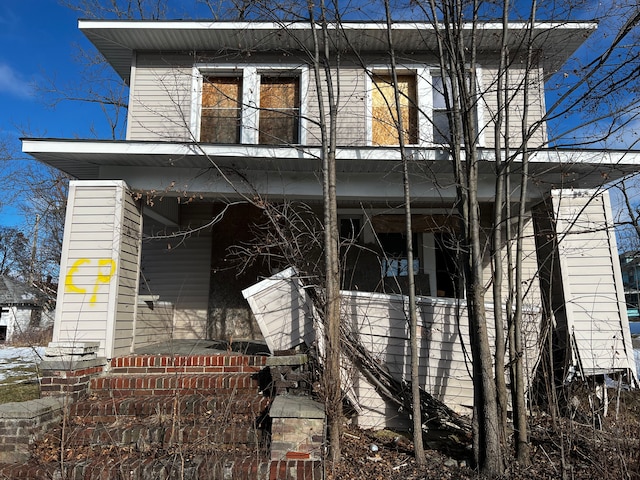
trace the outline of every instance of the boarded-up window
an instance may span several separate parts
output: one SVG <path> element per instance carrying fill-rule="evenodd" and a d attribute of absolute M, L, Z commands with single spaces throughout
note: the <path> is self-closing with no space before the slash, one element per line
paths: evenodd
<path fill-rule="evenodd" d="M 300 115 L 299 92 L 299 77 L 271 77 L 261 76 L 260 95 L 259 136 L 259 144 L 294 144 L 299 143 L 299 119 Z"/>
<path fill-rule="evenodd" d="M 201 122 L 200 141 L 207 143 L 240 143 L 241 108 L 241 94 L 242 82 L 240 77 L 209 76 L 203 79 L 202 109 Z"/>
<path fill-rule="evenodd" d="M 372 144 L 377 145 L 399 145 L 398 116 L 395 99 L 395 89 L 391 76 L 377 75 L 373 77 L 372 106 Z M 416 80 L 415 75 L 402 75 L 397 77 L 397 87 L 399 94 L 400 111 L 402 124 L 400 129 L 405 144 L 417 144 L 417 123 Z"/>

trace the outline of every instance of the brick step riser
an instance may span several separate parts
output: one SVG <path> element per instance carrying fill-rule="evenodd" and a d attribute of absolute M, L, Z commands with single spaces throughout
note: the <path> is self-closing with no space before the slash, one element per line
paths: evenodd
<path fill-rule="evenodd" d="M 172 480 L 178 478 L 186 480 L 196 480 L 206 478 L 219 479 L 252 480 L 269 478 L 269 470 L 274 468 L 266 458 L 257 457 L 231 460 L 225 460 L 211 456 L 199 456 L 183 459 L 177 454 L 164 459 L 131 457 L 115 461 L 105 458 L 95 459 L 91 461 L 66 461 L 64 471 L 60 472 L 60 467 L 54 464 L 39 466 L 8 466 L 0 471 L 0 478 L 23 479 L 63 478 L 67 480 L 93 480 L 116 479 L 139 480 Z"/>
<path fill-rule="evenodd" d="M 202 415 L 212 412 L 232 412 L 238 414 L 247 414 L 257 416 L 266 411 L 270 404 L 269 398 L 259 394 L 244 395 L 239 394 L 231 396 L 226 395 L 221 397 L 202 396 L 186 397 L 181 395 L 177 399 L 169 396 L 165 397 L 132 397 L 120 399 L 94 399 L 87 401 L 81 401 L 71 404 L 69 414 L 72 421 L 77 418 L 85 423 L 92 422 L 111 423 L 122 417 L 146 417 L 156 415 L 174 415 L 174 410 L 181 415 Z"/>
<path fill-rule="evenodd" d="M 257 429 L 252 425 L 241 425 L 185 426 L 179 426 L 164 425 L 150 426 L 135 425 L 123 427 L 104 426 L 86 427 L 70 427 L 66 432 L 64 445 L 66 449 L 72 448 L 99 446 L 113 446 L 123 448 L 131 447 L 133 450 L 145 453 L 154 452 L 161 452 L 179 447 L 187 451 L 214 452 L 223 446 L 242 445 L 257 446 L 261 443 L 262 431 Z M 44 438 L 45 444 L 57 447 L 61 445 L 61 432 L 58 430 L 47 433 Z"/>
<path fill-rule="evenodd" d="M 174 356 L 170 355 L 140 355 L 138 356 L 119 357 L 112 359 L 110 366 L 111 370 L 119 370 L 125 373 L 135 373 L 128 370 L 134 368 L 183 368 L 202 367 L 243 368 L 247 368 L 248 371 L 254 371 L 259 370 L 266 365 L 266 356 L 220 355 L 196 355 L 190 356 L 178 355 Z"/>
<path fill-rule="evenodd" d="M 142 367 L 124 367 L 110 368 L 108 373 L 116 375 L 139 375 L 143 374 L 154 375 L 185 374 L 238 374 L 242 373 L 249 374 L 254 374 L 260 372 L 264 367 L 260 366 L 243 365 L 239 366 L 164 366 Z"/>
<path fill-rule="evenodd" d="M 91 393 L 98 396 L 108 396 L 173 395 L 216 394 L 220 395 L 233 394 L 234 392 L 247 393 L 252 392 L 256 394 L 259 390 L 259 383 L 255 375 L 243 374 L 225 374 L 223 375 L 175 375 L 163 376 L 159 375 L 121 376 L 108 375 L 91 379 L 89 387 Z"/>

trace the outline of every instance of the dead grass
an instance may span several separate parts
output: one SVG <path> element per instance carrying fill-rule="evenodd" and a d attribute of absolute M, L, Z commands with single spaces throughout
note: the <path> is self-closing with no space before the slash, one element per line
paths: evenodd
<path fill-rule="evenodd" d="M 20 383 L 4 384 L 0 384 L 0 404 L 3 404 L 13 402 L 21 402 L 40 398 L 40 390 L 39 383 L 36 381 L 29 380 Z"/>
<path fill-rule="evenodd" d="M 16 347 L 29 347 L 37 345 L 47 346 L 52 339 L 53 327 L 50 327 L 42 329 L 34 329 L 14 334 L 9 345 Z"/>

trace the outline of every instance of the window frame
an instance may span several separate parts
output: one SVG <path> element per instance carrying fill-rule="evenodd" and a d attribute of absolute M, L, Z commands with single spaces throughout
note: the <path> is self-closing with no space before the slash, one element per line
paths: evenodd
<path fill-rule="evenodd" d="M 476 66 L 475 70 L 476 86 L 476 121 L 477 139 L 476 146 L 485 146 L 483 115 L 484 111 L 483 104 L 482 86 L 482 69 L 480 66 Z M 430 76 L 430 83 L 432 87 L 430 100 L 431 106 L 430 110 L 432 119 L 435 118 L 435 111 L 447 113 L 449 111 L 445 108 L 436 108 L 434 104 L 434 95 L 436 90 L 434 89 L 435 78 L 441 78 L 443 86 L 445 82 L 442 74 L 439 68 L 434 68 L 429 72 Z M 436 142 L 435 139 L 435 122 L 430 121 L 431 127 L 430 132 L 431 142 L 435 145 L 445 145 L 448 143 Z M 445 96 L 446 90 L 443 96 Z"/>
<path fill-rule="evenodd" d="M 438 66 L 431 64 L 404 64 L 397 67 L 397 75 L 415 75 L 416 81 L 417 133 L 417 144 L 406 144 L 407 147 L 435 147 L 443 144 L 434 142 L 434 126 L 432 121 L 434 109 L 433 100 L 433 78 L 442 76 Z M 366 105 L 365 126 L 365 139 L 366 145 L 376 147 L 393 147 L 393 145 L 384 146 L 373 143 L 373 97 L 374 77 L 392 75 L 391 67 L 387 64 L 374 64 L 366 67 L 365 72 Z M 476 113 L 478 125 L 478 146 L 483 146 L 485 142 L 484 138 L 483 117 L 484 111 L 482 99 L 482 79 L 483 71 L 481 66 L 476 66 L 477 109 Z"/>
<path fill-rule="evenodd" d="M 199 133 L 199 139 L 204 142 L 202 139 L 202 132 L 204 113 L 206 107 L 212 110 L 231 109 L 231 107 L 221 107 L 209 106 L 205 107 L 204 102 L 205 85 L 208 83 L 209 79 L 225 79 L 227 78 L 237 80 L 238 84 L 238 98 L 234 100 L 238 106 L 233 110 L 237 110 L 237 117 L 233 117 L 237 123 L 235 130 L 235 141 L 229 142 L 223 142 L 219 141 L 213 142 L 208 141 L 204 143 L 221 144 L 235 144 L 241 142 L 242 113 L 243 97 L 243 76 L 232 73 L 224 72 L 225 73 L 215 74 L 208 73 L 202 76 L 202 93 L 200 98 Z M 230 115 L 226 118 L 232 118 Z"/>
<path fill-rule="evenodd" d="M 191 107 L 190 118 L 191 137 L 193 141 L 200 142 L 202 105 L 203 79 L 209 76 L 235 76 L 241 79 L 242 86 L 241 93 L 241 104 L 239 144 L 258 145 L 259 134 L 258 129 L 260 106 L 260 77 L 276 76 L 281 75 L 295 76 L 299 78 L 299 106 L 298 143 L 294 145 L 306 144 L 307 134 L 307 103 L 305 95 L 309 86 L 309 70 L 306 64 L 280 64 L 276 65 L 264 64 L 256 64 L 198 63 L 193 65 L 192 70 Z"/>
<path fill-rule="evenodd" d="M 300 145 L 302 132 L 300 123 L 301 119 L 301 79 L 298 73 L 292 73 L 288 70 L 268 70 L 266 71 L 258 70 L 259 79 L 259 83 L 257 95 L 257 102 L 258 108 L 256 125 L 257 129 L 256 140 L 256 144 L 274 146 L 281 145 Z M 261 130 L 260 122 L 262 117 L 262 113 L 268 110 L 262 106 L 262 86 L 267 83 L 261 80 L 266 79 L 297 79 L 297 97 L 296 102 L 297 106 L 292 108 L 297 109 L 297 132 L 295 132 L 295 141 L 280 144 L 278 143 L 264 143 L 260 142 Z M 270 108 L 271 113 L 280 110 L 285 110 L 285 108 Z"/>
<path fill-rule="evenodd" d="M 414 76 L 416 80 L 415 88 L 416 92 L 417 126 L 417 144 L 407 143 L 406 146 L 423 146 L 429 143 L 429 139 L 424 136 L 429 130 L 427 128 L 430 122 L 425 114 L 430 109 L 431 87 L 429 79 L 429 68 L 425 65 L 412 64 L 399 66 L 396 71 L 398 76 Z M 374 80 L 376 76 L 391 76 L 392 72 L 389 65 L 371 65 L 366 68 L 365 73 L 366 103 L 365 130 L 366 144 L 370 146 L 381 147 L 393 147 L 398 145 L 378 145 L 373 142 L 373 91 L 375 87 Z"/>

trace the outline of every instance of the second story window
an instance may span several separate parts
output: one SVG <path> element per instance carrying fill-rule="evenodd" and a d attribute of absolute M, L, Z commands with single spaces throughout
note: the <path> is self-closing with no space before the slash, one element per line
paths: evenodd
<path fill-rule="evenodd" d="M 437 144 L 451 144 L 451 131 L 449 123 L 449 110 L 451 103 L 451 82 L 448 78 L 445 84 L 442 76 L 434 75 L 432 78 L 433 124 L 433 142 Z M 446 101 L 448 96 L 449 102 Z"/>
<path fill-rule="evenodd" d="M 432 75 L 432 99 L 433 107 L 432 114 L 433 136 L 433 142 L 437 144 L 451 144 L 453 141 L 450 123 L 454 101 L 452 84 L 450 78 L 444 78 L 439 74 Z M 481 143 L 480 133 L 478 127 L 479 118 L 480 112 L 478 108 L 478 104 L 474 102 L 471 107 L 473 111 L 468 113 L 473 117 L 477 145 Z M 470 90 L 469 79 L 467 77 L 467 89 Z M 460 101 L 457 108 L 461 108 Z"/>
<path fill-rule="evenodd" d="M 238 77 L 218 76 L 203 77 L 202 94 L 202 108 L 201 117 L 200 140 L 206 143 L 240 143 L 241 116 L 241 105 L 242 79 Z"/>
<path fill-rule="evenodd" d="M 263 75 L 260 80 L 260 107 L 258 125 L 259 134 L 258 143 L 271 145 L 284 144 L 299 144 L 300 104 L 300 91 L 299 78 L 291 76 L 267 76 Z"/>
<path fill-rule="evenodd" d="M 405 144 L 418 144 L 418 114 L 416 90 L 416 75 L 399 75 L 397 85 L 399 96 L 399 107 L 402 124 L 398 129 L 398 110 L 395 99 L 395 87 L 390 75 L 374 75 L 372 83 L 372 94 L 371 98 L 372 106 L 372 144 L 377 145 L 398 145 L 401 132 Z"/>

